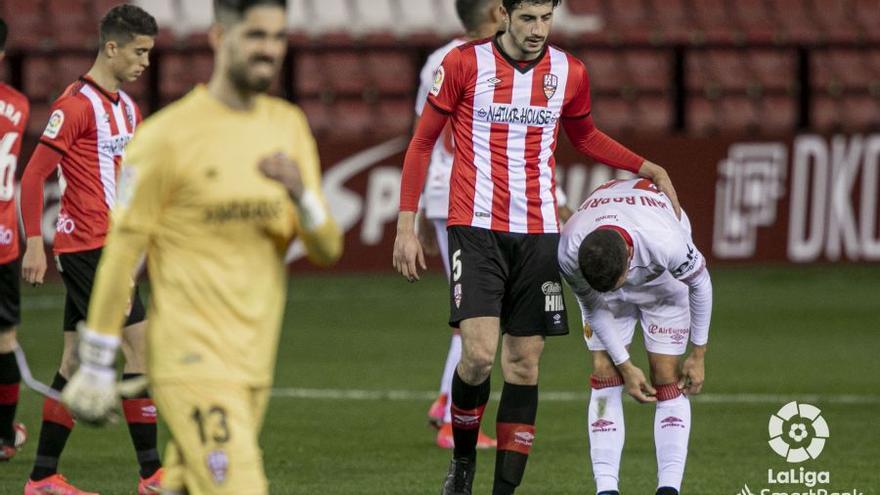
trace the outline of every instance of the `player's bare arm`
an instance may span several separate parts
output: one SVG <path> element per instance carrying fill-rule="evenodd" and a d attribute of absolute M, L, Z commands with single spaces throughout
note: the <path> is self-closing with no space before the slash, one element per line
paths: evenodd
<path fill-rule="evenodd" d="M 678 384 L 679 389 L 683 390 L 688 395 L 695 395 L 701 393 L 705 377 L 705 361 L 706 345 L 694 345 L 689 355 L 682 363 L 681 378 Z"/>
<path fill-rule="evenodd" d="M 42 236 L 36 236 L 34 237 L 29 237 L 26 242 L 26 249 L 22 261 L 22 278 L 27 282 L 35 286 L 43 283 L 45 274 L 47 269 L 47 261 Z"/>
<path fill-rule="evenodd" d="M 624 387 L 626 392 L 640 403 L 657 402 L 656 391 L 652 386 L 641 369 L 633 364 L 630 359 L 616 366 L 623 378 L 625 383 Z"/>
<path fill-rule="evenodd" d="M 669 198 L 675 211 L 677 217 L 681 219 L 681 207 L 674 187 L 667 171 L 661 166 L 649 161 L 645 160 L 638 172 L 639 176 L 652 180 L 659 190 Z"/>
<path fill-rule="evenodd" d="M 419 281 L 418 266 L 423 270 L 427 269 L 423 248 L 415 232 L 415 213 L 410 211 L 401 211 L 398 216 L 397 233 L 395 240 L 393 254 L 393 266 L 400 273 L 410 282 Z"/>

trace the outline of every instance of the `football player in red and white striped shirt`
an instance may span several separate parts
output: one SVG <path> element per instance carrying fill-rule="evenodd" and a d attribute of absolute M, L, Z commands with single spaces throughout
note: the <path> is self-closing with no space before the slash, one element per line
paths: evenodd
<path fill-rule="evenodd" d="M 18 259 L 19 254 L 18 218 L 15 202 L 15 177 L 19 153 L 29 114 L 29 103 L 25 95 L 0 81 L 0 461 L 7 461 L 13 457 L 25 439 L 26 431 L 22 424 L 14 422 L 18 401 L 21 376 L 13 352 L 17 344 L 16 327 L 20 322 L 20 300 Z M 0 18 L 0 63 L 4 57 L 8 28 L 4 20 Z"/>
<path fill-rule="evenodd" d="M 109 226 L 110 212 L 116 200 L 117 180 L 123 152 L 141 119 L 137 105 L 119 86 L 135 80 L 146 70 L 158 30 L 153 16 L 133 5 L 120 5 L 110 10 L 101 21 L 99 51 L 95 63 L 87 73 L 69 86 L 53 104 L 48 124 L 22 177 L 21 205 L 27 243 L 22 265 L 22 276 L 28 283 L 41 284 L 46 270 L 46 258 L 41 230 L 44 182 L 57 167 L 62 190 L 61 206 L 54 239 L 54 254 L 67 291 L 64 320 L 65 342 L 61 366 L 51 385 L 60 392 L 75 369 L 75 324 L 85 319 L 94 277 Z M 57 471 L 58 460 L 74 423 L 70 413 L 57 401 L 47 398 L 44 404 L 42 428 L 34 467 L 25 489 L 25 495 L 48 493 L 84 493 L 71 486 Z M 156 408 L 148 395 L 123 401 L 123 407 L 140 467 L 139 493 L 155 493 L 162 473 L 156 443 Z M 144 305 L 135 291 L 127 321 L 124 378 L 132 378 L 146 372 Z"/>
<path fill-rule="evenodd" d="M 470 494 L 475 464 L 475 441 L 489 393 L 489 377 L 496 352 L 499 334 L 503 332 L 501 364 L 505 381 L 497 418 L 497 451 L 493 494 L 511 494 L 520 483 L 534 436 L 537 407 L 538 364 L 546 336 L 567 334 L 568 330 L 556 255 L 560 229 L 556 211 L 554 151 L 560 122 L 576 148 L 597 161 L 652 179 L 671 199 L 678 210 L 676 196 L 666 171 L 623 147 L 596 128 L 591 117 L 588 76 L 583 63 L 567 53 L 547 44 L 557 0 L 502 0 L 502 12 L 507 28 L 503 34 L 462 45 L 451 50 L 438 70 L 424 110 L 406 156 L 402 178 L 400 211 L 393 265 L 410 281 L 418 280 L 418 267 L 425 268 L 423 250 L 414 232 L 414 218 L 433 146 L 447 122 L 451 122 L 456 146 L 450 188 L 448 227 L 451 272 L 451 326 L 461 328 L 463 351 L 452 385 L 452 421 L 455 447 L 443 493 Z"/>

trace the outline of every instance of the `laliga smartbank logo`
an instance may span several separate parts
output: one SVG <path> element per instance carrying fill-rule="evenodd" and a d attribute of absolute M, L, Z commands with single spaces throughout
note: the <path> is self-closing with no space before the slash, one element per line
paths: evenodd
<path fill-rule="evenodd" d="M 791 463 L 800 463 L 809 459 L 817 459 L 824 448 L 826 440 L 829 436 L 829 428 L 819 409 L 812 405 L 793 401 L 783 406 L 776 414 L 771 415 L 768 427 L 770 438 L 769 444 L 773 451 Z"/>
<path fill-rule="evenodd" d="M 821 410 L 814 405 L 793 401 L 784 405 L 775 413 L 770 416 L 768 427 L 770 449 L 791 464 L 795 464 L 817 459 L 820 455 L 830 434 L 829 426 L 821 414 Z M 770 487 L 751 489 L 747 484 L 734 495 L 866 495 L 856 488 L 839 489 L 828 486 L 832 483 L 830 471 L 817 471 L 800 467 L 796 469 L 792 467 L 786 470 L 775 470 L 771 468 L 767 470 L 767 483 Z M 787 485 L 782 488 L 777 485 Z"/>

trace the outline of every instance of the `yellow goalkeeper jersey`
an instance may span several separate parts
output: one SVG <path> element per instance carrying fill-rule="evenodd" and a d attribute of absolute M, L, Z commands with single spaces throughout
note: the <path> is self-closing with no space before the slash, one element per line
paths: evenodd
<path fill-rule="evenodd" d="M 311 261 L 328 265 L 340 256 L 342 235 L 327 213 L 324 223 L 307 231 L 299 226 L 297 209 L 282 185 L 263 176 L 258 169 L 259 160 L 281 151 L 298 163 L 305 188 L 317 194 L 326 213 L 326 203 L 321 194 L 319 163 L 315 143 L 303 113 L 297 107 L 277 98 L 261 95 L 249 111 L 236 111 L 220 103 L 202 85 L 144 122 L 126 149 L 111 227 L 100 264 L 88 312 L 88 327 L 101 333 L 118 335 L 123 322 L 133 273 L 145 253 L 152 292 L 148 316 L 149 372 L 150 380 L 222 380 L 261 386 L 271 384 L 286 294 L 285 251 L 295 235 L 303 240 Z"/>

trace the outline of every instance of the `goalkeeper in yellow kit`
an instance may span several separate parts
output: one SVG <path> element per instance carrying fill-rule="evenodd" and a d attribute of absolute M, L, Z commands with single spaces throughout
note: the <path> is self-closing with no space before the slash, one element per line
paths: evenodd
<path fill-rule="evenodd" d="M 63 401 L 79 419 L 99 423 L 106 419 L 117 402 L 114 363 L 135 269 L 145 253 L 152 287 L 148 334 L 148 377 L 156 403 L 172 434 L 167 450 L 163 494 L 267 494 L 258 439 L 272 381 L 286 291 L 285 253 L 294 236 L 303 242 L 312 262 L 329 265 L 341 255 L 342 235 L 329 215 L 320 188 L 320 170 L 315 144 L 303 113 L 293 105 L 265 94 L 278 72 L 287 49 L 285 2 L 281 0 L 215 0 L 215 21 L 208 35 L 215 53 L 215 69 L 208 85 L 199 87 L 144 122 L 126 150 L 112 226 L 98 271 L 86 322 L 80 329 L 80 368 L 64 390 Z"/>

